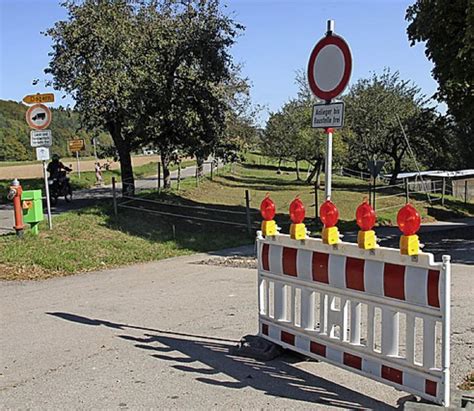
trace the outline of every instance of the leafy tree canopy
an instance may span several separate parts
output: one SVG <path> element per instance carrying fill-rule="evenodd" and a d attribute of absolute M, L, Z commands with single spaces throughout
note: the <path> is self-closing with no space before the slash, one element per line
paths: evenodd
<path fill-rule="evenodd" d="M 459 155 L 464 159 L 465 165 L 472 164 L 474 160 L 474 145 L 472 139 L 474 131 L 474 2 L 470 0 L 418 0 L 407 9 L 406 20 L 410 23 L 407 32 L 412 45 L 418 42 L 426 42 L 425 54 L 434 63 L 433 76 L 438 83 L 438 89 L 435 96 L 439 100 L 447 103 L 449 113 L 454 116 L 458 127 L 458 133 L 465 142 L 465 148 Z"/>

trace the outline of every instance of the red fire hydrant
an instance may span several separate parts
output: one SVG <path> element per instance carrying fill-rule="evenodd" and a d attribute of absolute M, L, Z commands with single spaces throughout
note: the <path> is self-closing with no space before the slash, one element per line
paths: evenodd
<path fill-rule="evenodd" d="M 17 236 L 22 236 L 24 228 L 23 219 L 23 212 L 21 202 L 22 188 L 18 180 L 14 179 L 9 189 L 7 196 L 8 199 L 13 201 L 14 210 L 15 222 L 14 228 L 16 231 Z"/>

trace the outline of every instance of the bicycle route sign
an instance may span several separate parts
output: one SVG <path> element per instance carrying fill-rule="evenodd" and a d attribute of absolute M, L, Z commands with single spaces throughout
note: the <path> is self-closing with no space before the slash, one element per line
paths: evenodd
<path fill-rule="evenodd" d="M 28 108 L 26 115 L 26 121 L 30 128 L 37 130 L 41 130 L 45 129 L 50 125 L 52 118 L 51 110 L 46 106 L 42 104 L 35 104 Z"/>

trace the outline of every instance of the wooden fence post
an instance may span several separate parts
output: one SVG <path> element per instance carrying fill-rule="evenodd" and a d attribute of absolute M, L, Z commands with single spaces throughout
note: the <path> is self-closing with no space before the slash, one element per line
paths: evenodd
<path fill-rule="evenodd" d="M 179 161 L 178 165 L 177 176 L 177 189 L 179 192 L 180 188 L 181 172 L 181 164 Z"/>
<path fill-rule="evenodd" d="M 408 179 L 406 178 L 404 179 L 405 191 L 405 195 L 406 205 L 409 201 L 409 190 Z"/>
<path fill-rule="evenodd" d="M 196 161 L 195 175 L 195 179 L 196 187 L 198 187 L 199 183 L 198 167 L 198 165 Z"/>
<path fill-rule="evenodd" d="M 315 213 L 315 224 L 316 226 L 318 225 L 319 211 L 318 191 L 318 187 L 317 180 L 314 184 L 314 195 Z"/>
<path fill-rule="evenodd" d="M 375 212 L 376 210 L 376 177 L 374 177 L 373 182 L 373 203 L 372 205 Z"/>
<path fill-rule="evenodd" d="M 441 203 L 444 207 L 445 201 L 444 201 L 445 199 L 445 195 L 446 183 L 446 179 L 444 176 L 442 179 L 442 196 Z"/>
<path fill-rule="evenodd" d="M 467 204 L 468 190 L 468 181 L 466 178 L 465 182 L 464 193 L 464 203 Z"/>
<path fill-rule="evenodd" d="M 210 174 L 210 178 L 212 182 L 213 179 L 214 166 L 214 162 L 212 159 L 211 163 Z"/>
<path fill-rule="evenodd" d="M 251 218 L 250 215 L 250 201 L 249 190 L 245 190 L 246 211 L 247 227 L 248 235 L 251 236 L 252 236 Z"/>
<path fill-rule="evenodd" d="M 116 190 L 116 182 L 115 177 L 112 177 L 112 186 L 113 204 L 114 216 L 117 217 L 118 213 L 117 203 Z"/>
<path fill-rule="evenodd" d="M 159 160 L 158 165 L 158 171 L 157 186 L 159 192 L 161 188 L 161 163 Z"/>

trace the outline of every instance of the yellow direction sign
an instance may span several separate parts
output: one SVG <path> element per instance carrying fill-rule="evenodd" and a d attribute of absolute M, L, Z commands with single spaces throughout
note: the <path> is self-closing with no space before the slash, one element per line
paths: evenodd
<path fill-rule="evenodd" d="M 54 102 L 54 94 L 52 93 L 44 93 L 42 94 L 38 93 L 33 95 L 28 95 L 23 98 L 23 102 L 26 104 L 46 103 L 50 103 Z"/>
<path fill-rule="evenodd" d="M 68 141 L 69 147 L 69 151 L 72 152 L 77 152 L 85 150 L 85 140 L 83 139 L 74 139 Z"/>

